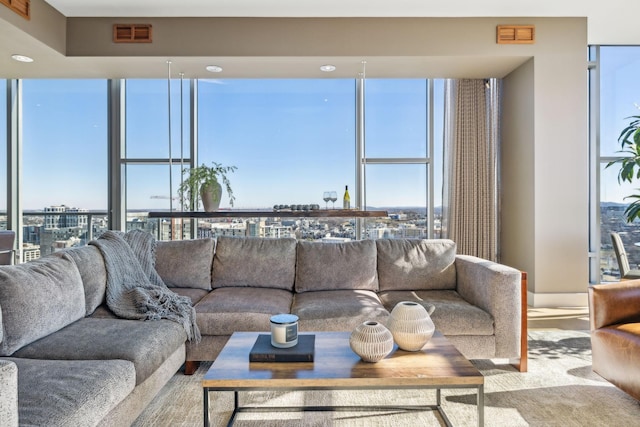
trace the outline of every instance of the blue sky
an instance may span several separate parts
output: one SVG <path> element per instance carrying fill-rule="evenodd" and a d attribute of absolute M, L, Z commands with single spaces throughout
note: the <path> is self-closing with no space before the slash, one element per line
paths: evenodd
<path fill-rule="evenodd" d="M 230 177 L 236 198 L 236 208 L 270 207 L 276 204 L 323 204 L 322 192 L 335 189 L 341 198 L 345 185 L 349 185 L 353 196 L 355 180 L 355 79 L 301 80 L 207 80 L 199 82 L 199 163 L 217 162 L 239 168 Z M 23 89 L 24 209 L 37 209 L 56 204 L 92 209 L 106 209 L 107 191 L 107 113 L 106 80 L 25 80 Z M 426 82 L 422 80 L 367 80 L 366 135 L 368 157 L 424 157 L 426 131 Z M 127 113 L 126 117 L 127 157 L 132 158 L 168 158 L 167 80 L 129 80 L 127 84 Z M 426 186 L 414 184 L 425 180 L 425 165 L 367 165 L 368 206 L 413 206 L 426 204 Z M 168 166 L 148 165 L 129 165 L 127 169 L 127 204 L 132 209 L 168 209 L 169 184 Z M 184 80 L 184 104 L 180 106 L 180 80 L 175 78 L 172 82 L 172 151 L 174 159 L 180 157 L 180 112 L 184 115 L 183 154 L 188 158 L 188 81 Z M 180 178 L 180 165 L 174 160 L 173 184 L 174 192 Z M 224 196 L 222 206 L 228 206 L 228 199 Z"/>

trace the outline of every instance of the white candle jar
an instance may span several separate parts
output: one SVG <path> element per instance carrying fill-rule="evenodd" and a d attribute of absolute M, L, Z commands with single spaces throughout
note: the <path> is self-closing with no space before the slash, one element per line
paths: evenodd
<path fill-rule="evenodd" d="M 271 345 L 278 348 L 288 348 L 297 345 L 298 341 L 298 316 L 291 314 L 279 314 L 273 316 L 270 318 L 271 328 Z"/>

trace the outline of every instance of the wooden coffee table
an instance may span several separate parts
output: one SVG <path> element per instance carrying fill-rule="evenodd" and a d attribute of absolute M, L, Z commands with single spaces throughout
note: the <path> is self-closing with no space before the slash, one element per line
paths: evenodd
<path fill-rule="evenodd" d="M 397 349 L 386 358 L 376 363 L 364 363 L 349 347 L 349 332 L 316 332 L 314 362 L 276 363 L 271 362 L 249 363 L 249 353 L 259 334 L 255 332 L 238 332 L 233 334 L 204 377 L 202 383 L 204 394 L 204 426 L 210 426 L 209 395 L 210 391 L 234 391 L 234 409 L 228 424 L 232 425 L 238 412 L 322 411 L 407 409 L 436 410 L 447 426 L 452 426 L 441 405 L 441 389 L 468 388 L 477 388 L 477 408 L 478 426 L 484 426 L 484 376 L 438 331 L 422 350 L 417 352 L 408 352 Z M 238 392 L 274 390 L 282 391 L 301 390 L 345 390 L 380 389 L 436 389 L 436 401 L 433 405 L 392 407 L 384 406 L 367 407 L 313 406 L 274 408 L 239 406 Z"/>

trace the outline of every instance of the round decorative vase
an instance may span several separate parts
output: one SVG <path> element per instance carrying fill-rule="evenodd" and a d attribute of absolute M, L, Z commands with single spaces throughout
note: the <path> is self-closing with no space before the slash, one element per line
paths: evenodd
<path fill-rule="evenodd" d="M 378 362 L 393 351 L 393 337 L 390 331 L 381 323 L 374 321 L 366 321 L 355 328 L 351 335 L 349 340 L 351 349 L 366 362 Z"/>
<path fill-rule="evenodd" d="M 410 301 L 404 301 L 398 303 L 391 312 L 388 320 L 387 325 L 392 334 L 395 341 L 399 348 L 406 351 L 419 351 L 431 338 L 435 330 L 435 327 L 429 313 L 421 304 Z"/>
<path fill-rule="evenodd" d="M 220 204 L 222 193 L 222 186 L 217 182 L 212 182 L 210 183 L 203 183 L 200 188 L 200 194 L 202 201 L 205 212 L 214 212 L 218 210 Z"/>

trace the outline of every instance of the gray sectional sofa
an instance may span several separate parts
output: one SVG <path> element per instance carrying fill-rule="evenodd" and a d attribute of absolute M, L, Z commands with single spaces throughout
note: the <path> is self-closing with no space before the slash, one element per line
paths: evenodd
<path fill-rule="evenodd" d="M 521 273 L 516 269 L 473 257 L 457 255 L 455 243 L 448 240 L 386 240 L 339 243 L 316 243 L 284 239 L 224 238 L 156 242 L 156 272 L 175 293 L 192 298 L 202 338 L 200 342 L 188 341 L 183 326 L 169 320 L 145 321 L 118 319 L 105 305 L 106 272 L 101 253 L 95 246 L 76 248 L 18 266 L 0 267 L 0 418 L 3 426 L 24 425 L 129 425 L 185 362 L 187 374 L 200 361 L 214 360 L 233 331 L 268 331 L 272 314 L 293 313 L 299 316 L 300 331 L 350 331 L 365 320 L 375 319 L 384 322 L 397 301 L 411 300 L 436 307 L 432 315 L 435 325 L 467 358 L 511 358 L 520 356 L 521 320 Z"/>

